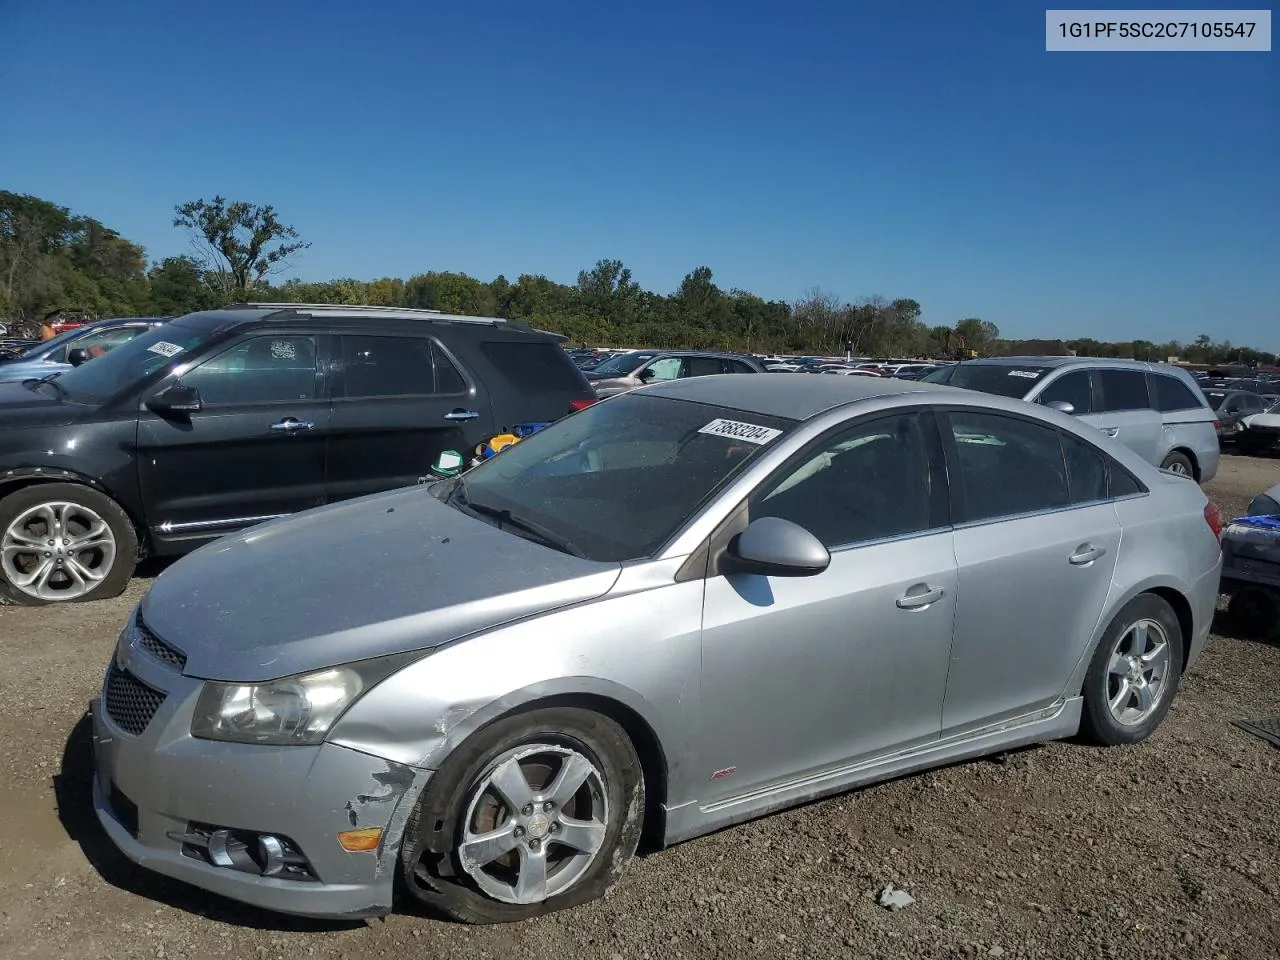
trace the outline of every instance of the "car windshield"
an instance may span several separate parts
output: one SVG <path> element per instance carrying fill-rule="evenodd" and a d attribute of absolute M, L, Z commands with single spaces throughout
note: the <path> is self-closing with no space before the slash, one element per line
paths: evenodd
<path fill-rule="evenodd" d="M 1052 368 L 1033 365 L 1015 365 L 999 363 L 959 363 L 928 374 L 924 380 L 1011 398 L 1023 398 Z"/>
<path fill-rule="evenodd" d="M 73 402 L 99 404 L 202 345 L 214 335 L 214 331 L 208 328 L 172 321 L 153 329 L 109 351 L 93 361 L 62 373 L 56 382 L 60 392 Z"/>
<path fill-rule="evenodd" d="M 466 474 L 448 488 L 447 501 L 465 512 L 474 512 L 517 534 L 535 532 L 532 538 L 591 560 L 620 562 L 652 556 L 732 478 L 794 425 L 792 421 L 710 405 L 627 393 L 581 411 L 511 447 Z"/>
<path fill-rule="evenodd" d="M 621 354 L 595 366 L 591 370 L 592 374 L 625 375 L 630 373 L 655 355 L 650 353 L 636 353 L 632 354 Z"/>

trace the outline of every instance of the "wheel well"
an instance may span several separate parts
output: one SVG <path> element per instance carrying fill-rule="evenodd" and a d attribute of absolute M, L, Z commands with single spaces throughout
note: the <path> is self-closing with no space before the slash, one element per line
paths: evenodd
<path fill-rule="evenodd" d="M 1177 453 L 1183 455 L 1188 459 L 1191 465 L 1193 478 L 1199 483 L 1201 480 L 1201 469 L 1199 461 L 1196 455 L 1191 449 L 1183 447 L 1176 447 L 1169 451 L 1169 454 Z"/>
<path fill-rule="evenodd" d="M 1182 662 L 1180 666 L 1180 671 L 1185 672 L 1190 652 L 1191 640 L 1194 628 L 1194 619 L 1191 606 L 1188 600 L 1176 590 L 1166 587 L 1155 587 L 1147 592 L 1166 601 L 1173 609 L 1178 620 L 1183 636 Z"/>
<path fill-rule="evenodd" d="M 663 844 L 664 831 L 663 808 L 667 798 L 668 775 L 666 757 L 657 736 L 647 721 L 636 712 L 620 702 L 608 697 L 591 694 L 567 694 L 542 699 L 525 704 L 506 716 L 553 707 L 571 707 L 588 710 L 607 716 L 621 726 L 633 745 L 641 764 L 645 787 L 645 820 L 640 843 L 641 849 L 646 851 L 660 848 Z"/>

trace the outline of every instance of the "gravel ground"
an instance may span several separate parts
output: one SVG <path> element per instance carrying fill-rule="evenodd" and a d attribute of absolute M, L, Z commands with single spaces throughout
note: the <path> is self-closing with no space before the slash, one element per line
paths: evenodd
<path fill-rule="evenodd" d="M 0 632 L 8 668 L 0 676 L 0 806 L 11 817 L 0 847 L 0 956 L 8 958 L 331 958 L 468 956 L 476 958 L 679 957 L 1083 957 L 1276 958 L 1280 944 L 1280 751 L 1230 725 L 1234 719 L 1280 714 L 1280 649 L 1216 634 L 1157 735 L 1143 747 L 1103 750 L 1061 742 L 888 783 L 721 832 L 638 860 L 606 900 L 567 913 L 499 928 L 469 928 L 406 912 L 371 923 L 333 925 L 253 911 L 135 869 L 111 850 L 88 809 L 88 739 L 83 717 L 125 614 L 147 585 L 141 578 L 119 599 L 53 609 L 0 608 Z M 1280 478 L 1280 461 L 1229 457 L 1208 491 L 1230 517 Z M 876 905 L 873 894 L 891 882 L 918 902 L 893 914 Z"/>

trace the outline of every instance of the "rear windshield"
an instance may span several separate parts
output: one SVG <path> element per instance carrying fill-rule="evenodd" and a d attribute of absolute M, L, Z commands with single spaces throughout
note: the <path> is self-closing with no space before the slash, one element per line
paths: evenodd
<path fill-rule="evenodd" d="M 579 371 L 562 348 L 555 344 L 532 341 L 489 341 L 481 344 L 481 352 L 506 379 L 521 392 L 544 392 L 548 391 L 583 392 L 587 389 Z"/>
<path fill-rule="evenodd" d="M 1047 374 L 1054 368 L 1041 366 L 982 363 L 960 363 L 934 372 L 923 379 L 932 382 L 948 383 L 952 386 L 1013 398 L 1022 398 Z"/>

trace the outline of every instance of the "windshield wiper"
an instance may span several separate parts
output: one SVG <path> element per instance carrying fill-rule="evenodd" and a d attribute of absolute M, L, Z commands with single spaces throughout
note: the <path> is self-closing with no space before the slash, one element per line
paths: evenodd
<path fill-rule="evenodd" d="M 22 381 L 23 385 L 34 391 L 37 387 L 47 384 L 54 386 L 60 396 L 65 396 L 67 392 L 66 389 L 56 382 L 56 378 L 60 376 L 63 371 L 59 371 L 47 375 L 41 378 L 29 378 Z"/>
<path fill-rule="evenodd" d="M 461 508 L 498 521 L 500 529 L 508 527 L 521 531 L 547 546 L 582 559 L 587 559 L 586 554 L 576 544 L 536 522 L 513 514 L 509 509 L 496 507 L 471 501 L 465 492 L 465 482 L 459 481 L 446 502 L 451 503 L 456 502 Z"/>

